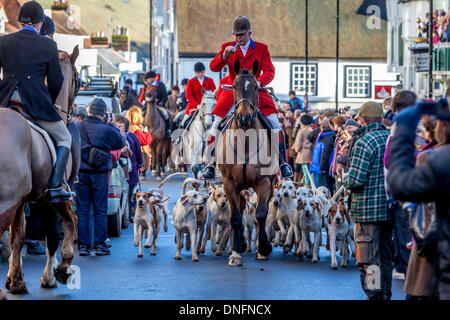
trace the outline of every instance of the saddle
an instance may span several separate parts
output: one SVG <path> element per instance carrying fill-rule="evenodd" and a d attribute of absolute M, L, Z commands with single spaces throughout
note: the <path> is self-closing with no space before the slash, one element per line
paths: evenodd
<path fill-rule="evenodd" d="M 26 120 L 32 129 L 41 135 L 46 143 L 49 149 L 51 155 L 52 161 L 52 165 L 54 166 L 56 162 L 57 157 L 56 152 L 56 146 L 55 142 L 46 131 L 38 126 L 34 117 L 28 113 L 23 103 L 15 99 L 10 99 L 10 102 L 8 108 L 17 112 L 23 116 Z"/>

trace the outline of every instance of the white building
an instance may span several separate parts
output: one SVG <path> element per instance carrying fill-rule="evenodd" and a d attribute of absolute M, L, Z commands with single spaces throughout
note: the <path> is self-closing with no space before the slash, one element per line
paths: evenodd
<path fill-rule="evenodd" d="M 418 36 L 418 25 L 417 20 L 419 17 L 422 22 L 426 21 L 425 13 L 429 12 L 429 0 L 386 0 L 388 20 L 387 37 L 387 53 L 388 71 L 399 74 L 401 83 L 399 89 L 411 90 L 415 92 L 421 97 L 428 97 L 428 73 L 424 72 L 420 73 L 415 71 L 414 58 L 410 47 Z M 435 81 L 434 86 L 433 96 L 442 96 L 445 89 L 445 81 L 448 75 L 439 74 L 439 72 L 433 72 Z M 443 9 L 447 12 L 450 8 L 450 0 L 433 0 L 433 5 L 434 9 Z"/>
<path fill-rule="evenodd" d="M 175 39 L 176 51 L 180 52 L 176 57 L 175 64 L 177 71 L 176 82 L 180 83 L 181 79 L 194 77 L 193 65 L 199 60 L 207 66 L 206 75 L 214 79 L 217 86 L 220 79 L 227 74 L 226 68 L 219 73 L 214 73 L 209 70 L 209 63 L 219 50 L 222 43 L 235 40 L 231 34 L 232 22 L 237 15 L 245 15 L 250 18 L 253 32 L 252 38 L 268 45 L 276 71 L 276 76 L 270 85 L 281 100 L 287 101 L 289 91 L 294 90 L 299 97 L 303 97 L 306 91 L 305 44 L 305 11 L 303 6 L 293 6 L 291 1 L 265 2 L 259 6 L 250 1 L 219 2 L 212 0 L 193 0 L 177 2 L 176 11 L 177 21 Z M 398 84 L 397 74 L 388 72 L 386 48 L 387 23 L 381 20 L 379 29 L 369 29 L 367 22 L 368 17 L 356 14 L 363 0 L 340 0 L 340 52 L 338 84 L 338 92 L 339 108 L 347 105 L 358 107 L 365 102 L 371 100 L 381 101 L 392 93 L 392 88 Z M 317 108 L 335 108 L 336 74 L 336 6 L 334 2 L 309 1 L 309 57 L 308 68 L 309 88 L 308 93 L 310 106 Z"/>

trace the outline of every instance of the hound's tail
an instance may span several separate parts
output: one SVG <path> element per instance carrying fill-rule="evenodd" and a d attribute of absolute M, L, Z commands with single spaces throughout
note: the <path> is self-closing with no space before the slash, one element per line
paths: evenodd
<path fill-rule="evenodd" d="M 174 173 L 168 176 L 162 181 L 161 182 L 158 186 L 158 187 L 156 188 L 161 189 L 166 182 L 171 178 L 175 176 L 183 175 L 181 176 L 187 177 L 187 173 L 186 173 L 180 172 L 182 173 Z"/>
<path fill-rule="evenodd" d="M 181 196 L 183 196 L 184 195 L 186 190 L 187 184 L 191 183 L 192 184 L 199 184 L 202 182 L 198 180 L 193 178 L 188 178 L 184 180 L 182 187 L 182 191 Z"/>

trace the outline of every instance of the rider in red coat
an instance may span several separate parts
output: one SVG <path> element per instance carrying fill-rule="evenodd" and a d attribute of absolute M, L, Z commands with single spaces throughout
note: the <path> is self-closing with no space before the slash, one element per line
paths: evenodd
<path fill-rule="evenodd" d="M 239 16 L 234 19 L 232 32 L 236 37 L 236 41 L 224 43 L 221 47 L 220 51 L 210 63 L 210 69 L 214 72 L 219 72 L 228 65 L 229 75 L 226 80 L 222 79 L 221 83 L 232 85 L 236 77 L 234 66 L 236 60 L 239 60 L 242 69 L 252 70 L 255 60 L 258 62 L 258 70 L 255 74 L 256 79 L 260 87 L 268 85 L 273 79 L 275 75 L 275 68 L 272 63 L 269 51 L 267 45 L 252 40 L 251 35 L 250 20 L 244 16 Z M 276 115 L 277 111 L 273 99 L 265 92 L 259 91 L 259 109 L 266 121 L 267 129 L 275 130 L 279 132 L 280 162 L 281 160 L 280 171 L 281 177 L 284 179 L 293 177 L 292 170 L 286 160 L 286 151 L 284 135 Z M 214 132 L 217 128 L 224 117 L 231 112 L 234 102 L 233 91 L 223 90 L 220 95 L 216 95 L 217 103 L 212 113 L 216 116 L 212 128 Z M 214 163 L 209 163 L 203 176 L 206 179 L 214 180 Z M 213 132 L 208 138 L 208 148 L 212 150 L 215 139 Z M 209 149 L 208 155 L 213 152 Z"/>
<path fill-rule="evenodd" d="M 194 66 L 195 77 L 189 80 L 187 85 L 186 92 L 186 98 L 189 102 L 185 110 L 185 115 L 180 126 L 185 127 L 191 117 L 197 109 L 197 108 L 201 103 L 203 96 L 203 90 L 208 91 L 215 91 L 216 87 L 213 79 L 205 76 L 205 71 L 206 69 L 203 63 L 197 62 Z"/>

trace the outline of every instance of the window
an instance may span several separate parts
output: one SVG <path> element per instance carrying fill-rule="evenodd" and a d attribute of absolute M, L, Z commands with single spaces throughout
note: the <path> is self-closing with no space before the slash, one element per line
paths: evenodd
<path fill-rule="evenodd" d="M 304 95 L 306 91 L 306 78 L 308 78 L 308 95 L 315 96 L 317 95 L 317 64 L 308 64 L 308 67 L 306 69 L 306 64 L 302 63 L 303 64 L 297 63 L 291 65 L 291 86 L 292 90 L 296 92 L 297 95 Z"/>
<path fill-rule="evenodd" d="M 371 98 L 371 66 L 345 66 L 345 97 L 352 98 Z"/>

